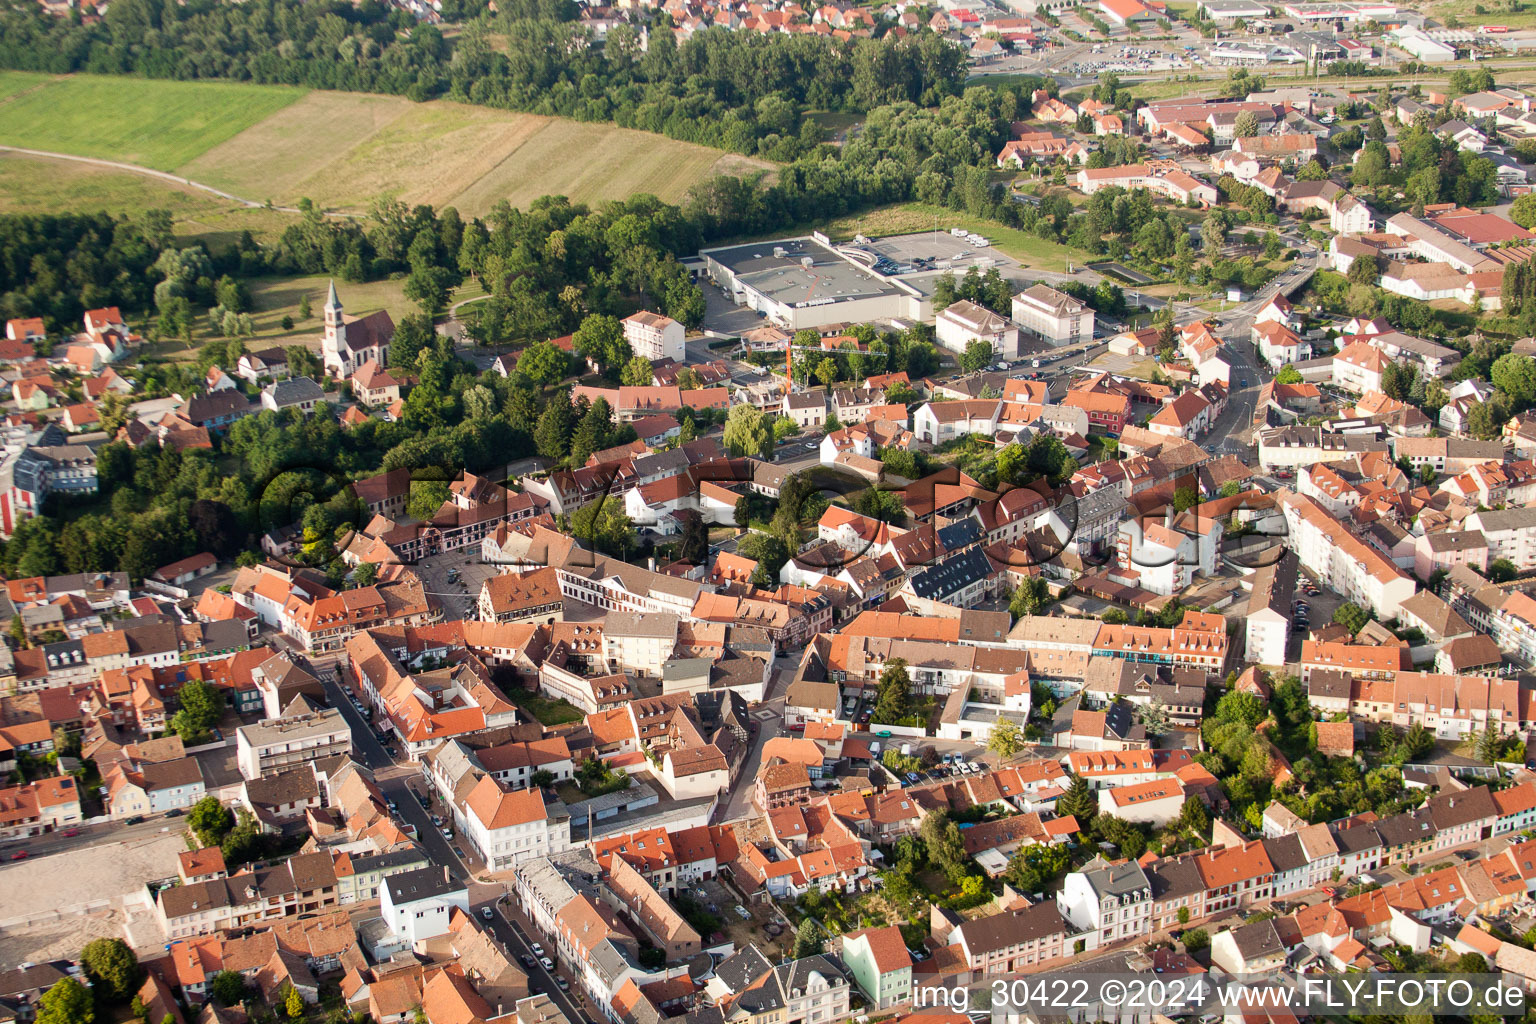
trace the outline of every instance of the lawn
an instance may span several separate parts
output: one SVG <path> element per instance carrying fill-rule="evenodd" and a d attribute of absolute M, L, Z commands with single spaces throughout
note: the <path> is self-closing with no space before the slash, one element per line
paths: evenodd
<path fill-rule="evenodd" d="M 54 76 L 39 73 L 19 72 L 4 72 L 0 77 L 0 100 L 43 84 L 51 80 Z"/>
<path fill-rule="evenodd" d="M 248 283 L 252 298 L 254 335 L 244 341 L 248 349 L 303 344 L 318 353 L 323 329 L 322 310 L 331 278 L 325 275 L 300 277 L 263 277 L 250 279 Z M 363 315 L 381 309 L 386 309 L 397 323 L 404 316 L 420 313 L 420 308 L 403 296 L 405 280 L 400 278 L 361 283 L 335 282 L 346 315 Z M 149 354 L 173 360 L 194 358 L 203 339 L 199 337 L 190 348 L 177 341 L 162 342 L 151 348 Z M 454 299 L 482 294 L 478 285 L 472 280 L 454 295 Z M 306 295 L 310 298 L 311 314 L 307 320 L 299 317 L 299 302 Z M 292 317 L 293 329 L 284 329 L 281 322 L 284 316 Z"/>
<path fill-rule="evenodd" d="M 520 687 L 513 686 L 503 690 L 509 701 L 538 720 L 543 725 L 552 726 L 584 721 L 584 715 L 579 709 L 562 699 L 553 699 L 541 693 L 532 692 Z"/>
<path fill-rule="evenodd" d="M 184 245 L 200 239 L 216 249 L 227 245 L 247 229 L 260 241 L 273 242 L 298 217 L 273 210 L 254 209 L 184 186 L 132 172 L 67 160 L 0 153 L 0 213 L 82 213 L 104 211 L 117 215 L 136 216 L 149 209 L 166 209 L 173 215 L 178 240 Z"/>
<path fill-rule="evenodd" d="M 170 172 L 302 97 L 304 89 L 229 83 L 159 81 L 133 78 L 79 75 L 62 77 L 34 89 L 36 76 L 26 76 L 23 91 L 15 92 L 13 72 L 0 73 L 0 111 L 0 141 L 22 147 L 106 158 Z"/>

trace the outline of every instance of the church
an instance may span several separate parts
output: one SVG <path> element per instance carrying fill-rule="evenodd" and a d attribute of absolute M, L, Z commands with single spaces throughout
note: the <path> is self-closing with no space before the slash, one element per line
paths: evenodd
<path fill-rule="evenodd" d="M 345 315 L 332 280 L 324 310 L 324 332 L 322 348 L 322 360 L 325 371 L 336 380 L 345 380 L 371 359 L 381 366 L 386 365 L 389 345 L 396 327 L 387 310 L 380 310 L 361 317 Z"/>

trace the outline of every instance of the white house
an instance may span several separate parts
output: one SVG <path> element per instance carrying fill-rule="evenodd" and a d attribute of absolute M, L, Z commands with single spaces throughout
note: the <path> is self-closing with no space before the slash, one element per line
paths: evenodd
<path fill-rule="evenodd" d="M 505 790 L 494 778 L 486 776 L 477 783 L 454 809 L 454 818 L 465 837 L 492 872 L 509 870 L 520 861 L 562 851 L 570 847 L 569 816 L 548 816 L 540 789 Z"/>
<path fill-rule="evenodd" d="M 1097 857 L 1081 871 L 1069 873 L 1056 900 L 1064 917 L 1082 933 L 1077 937 L 1084 941 L 1086 952 L 1110 944 L 1143 937 L 1151 933 L 1152 887 L 1143 869 L 1134 861 L 1111 864 Z"/>
<path fill-rule="evenodd" d="M 414 948 L 418 942 L 447 933 L 453 910 L 457 908 L 467 914 L 469 910 L 468 892 L 465 883 L 452 881 L 446 866 L 425 868 L 394 875 L 385 880 L 380 889 L 380 906 L 381 916 L 393 935 L 403 944 Z"/>

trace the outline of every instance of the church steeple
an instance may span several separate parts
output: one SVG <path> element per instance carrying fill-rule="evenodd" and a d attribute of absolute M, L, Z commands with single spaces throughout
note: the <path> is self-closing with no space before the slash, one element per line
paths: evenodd
<path fill-rule="evenodd" d="M 346 353 L 345 336 L 346 330 L 341 303 L 332 280 L 329 285 L 327 300 L 323 310 L 324 320 L 324 330 L 322 342 L 322 362 L 326 370 L 336 379 L 344 379 L 352 370 Z"/>
<path fill-rule="evenodd" d="M 328 296 L 324 308 L 325 323 L 329 325 L 340 322 L 342 307 L 332 279 L 329 284 Z"/>

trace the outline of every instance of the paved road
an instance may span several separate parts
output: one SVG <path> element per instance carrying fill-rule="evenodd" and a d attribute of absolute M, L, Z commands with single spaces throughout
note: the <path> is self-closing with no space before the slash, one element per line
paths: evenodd
<path fill-rule="evenodd" d="M 516 896 L 509 894 L 485 905 L 494 905 L 495 915 L 487 921 L 482 917 L 482 923 L 487 924 L 493 934 L 518 960 L 529 976 L 530 985 L 546 993 L 572 1024 L 590 1021 L 591 1015 L 580 1010 L 572 993 L 560 991 L 554 976 L 541 965 L 533 952 L 529 932 L 521 922 L 512 919 L 521 916 L 514 906 Z M 545 953 L 554 962 L 554 951 L 546 942 Z M 557 971 L 563 965 L 557 964 Z"/>
<path fill-rule="evenodd" d="M 395 801 L 397 808 L 396 816 L 416 827 L 419 843 L 435 865 L 448 867 L 456 878 L 468 878 L 471 873 L 465 862 L 442 835 L 407 783 L 411 779 L 420 777 L 413 767 L 396 764 L 379 740 L 373 729 L 351 704 L 348 694 L 333 678 L 327 677 L 323 684 L 331 704 L 340 710 L 351 729 L 355 756 L 374 773 L 381 792 Z"/>
<path fill-rule="evenodd" d="M 751 707 L 749 713 L 757 729 L 738 781 L 724 804 L 716 807 L 712 820 L 716 824 L 741 820 L 754 814 L 750 800 L 757 774 L 755 767 L 762 764 L 764 744 L 784 732 L 784 697 L 798 665 L 798 652 L 794 655 L 776 657 L 773 672 L 762 703 Z"/>
<path fill-rule="evenodd" d="M 323 684 L 331 704 L 340 710 L 352 730 L 355 757 L 374 772 L 381 791 L 396 802 L 396 816 L 417 827 L 419 843 L 434 866 L 446 866 L 454 877 L 469 880 L 473 874 L 468 864 L 432 821 L 432 812 L 422 806 L 417 793 L 425 793 L 432 797 L 432 809 L 446 819 L 450 817 L 420 775 L 410 766 L 394 762 L 367 721 L 352 705 L 347 691 L 332 677 L 327 676 Z M 517 912 L 507 904 L 515 899 L 499 881 L 472 887 L 472 909 L 519 962 L 524 956 L 533 957 L 531 945 L 521 927 L 506 917 Z M 535 960 L 531 968 L 523 962 L 534 986 L 548 994 L 570 1021 L 578 1023 L 588 1021 L 591 1015 L 580 1011 L 572 996 L 560 991 L 552 975 Z M 487 920 L 482 913 L 485 907 L 492 907 L 495 915 Z"/>
<path fill-rule="evenodd" d="M 1230 365 L 1231 390 L 1227 408 L 1202 441 L 1203 446 L 1215 454 L 1233 453 L 1246 454 L 1251 446 L 1250 434 L 1260 387 L 1274 376 L 1269 368 L 1258 363 L 1249 335 L 1255 316 L 1276 293 L 1293 293 L 1305 285 L 1320 264 L 1321 254 L 1315 247 L 1302 246 L 1293 269 L 1264 287 L 1249 301 L 1222 314 L 1222 326 L 1217 332 L 1226 342 L 1225 355 Z M 1204 318 L 1205 312 L 1190 308 L 1180 313 L 1177 318 L 1181 324 Z"/>
<path fill-rule="evenodd" d="M 0 861 L 9 860 L 22 850 L 30 858 L 80 849 L 150 838 L 164 831 L 180 832 L 185 826 L 184 816 L 169 817 L 155 815 L 136 825 L 129 826 L 116 822 L 70 826 L 62 830 L 39 836 L 0 839 Z M 79 831 L 77 836 L 64 836 L 63 831 Z"/>

